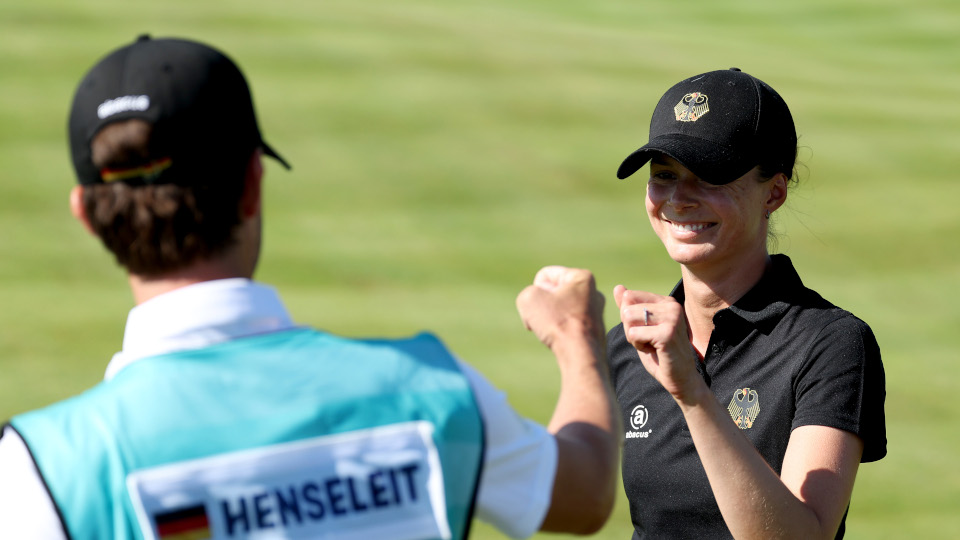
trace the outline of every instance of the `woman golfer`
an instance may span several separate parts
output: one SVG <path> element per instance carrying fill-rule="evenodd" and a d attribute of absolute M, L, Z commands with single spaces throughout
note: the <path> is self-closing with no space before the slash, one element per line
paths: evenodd
<path fill-rule="evenodd" d="M 736 69 L 708 72 L 682 81 L 668 90 L 654 110 L 648 143 L 629 155 L 619 167 L 618 178 L 626 178 L 650 162 L 645 204 L 650 223 L 671 258 L 680 265 L 681 280 L 669 296 L 617 286 L 614 292 L 622 322 L 608 334 L 609 362 L 626 432 L 623 460 L 623 479 L 637 538 L 841 538 L 859 463 L 880 460 L 886 453 L 884 414 L 884 374 L 878 345 L 868 325 L 804 286 L 788 256 L 767 253 L 770 218 L 784 203 L 793 181 L 798 138 L 787 104 L 769 85 Z"/>

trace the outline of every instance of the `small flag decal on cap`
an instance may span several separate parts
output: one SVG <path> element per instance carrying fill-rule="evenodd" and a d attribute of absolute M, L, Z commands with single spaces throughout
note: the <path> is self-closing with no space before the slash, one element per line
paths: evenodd
<path fill-rule="evenodd" d="M 195 506 L 187 507 L 168 512 L 159 513 L 154 516 L 157 528 L 158 539 L 167 540 L 198 540 L 211 538 L 210 528 L 205 506 L 201 504 Z"/>
<path fill-rule="evenodd" d="M 687 93 L 674 108 L 676 116 L 676 120 L 684 122 L 695 122 L 709 111 L 708 99 L 707 95 L 699 92 Z"/>

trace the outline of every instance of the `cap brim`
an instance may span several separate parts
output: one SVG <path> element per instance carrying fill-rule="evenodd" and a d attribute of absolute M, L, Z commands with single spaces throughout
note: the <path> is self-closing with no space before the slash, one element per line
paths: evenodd
<path fill-rule="evenodd" d="M 260 146 L 264 154 L 274 159 L 279 162 L 282 166 L 288 170 L 292 168 L 287 161 L 274 150 L 266 142 L 261 140 Z"/>
<path fill-rule="evenodd" d="M 641 168 L 659 152 L 676 160 L 703 180 L 714 185 L 721 185 L 729 183 L 744 175 L 755 165 L 752 160 L 733 154 L 730 150 L 703 139 L 681 134 L 670 134 L 656 137 L 642 147 L 630 154 L 621 164 L 617 172 L 617 178 L 622 179 L 627 178 Z"/>
<path fill-rule="evenodd" d="M 649 148 L 649 145 L 645 145 L 632 153 L 621 163 L 618 169 L 617 174 L 618 179 L 624 179 L 630 176 L 645 165 L 653 156 L 658 150 Z"/>

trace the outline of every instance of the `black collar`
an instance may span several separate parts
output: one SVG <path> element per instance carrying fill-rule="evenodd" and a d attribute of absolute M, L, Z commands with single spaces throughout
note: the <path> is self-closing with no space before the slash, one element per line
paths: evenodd
<path fill-rule="evenodd" d="M 715 324 L 721 319 L 728 317 L 727 313 L 735 315 L 766 333 L 774 327 L 786 313 L 792 303 L 796 302 L 799 296 L 806 290 L 789 257 L 781 254 L 771 255 L 772 263 L 756 285 L 730 307 L 717 312 L 714 317 Z M 671 296 L 682 304 L 685 298 L 682 279 L 671 292 Z"/>

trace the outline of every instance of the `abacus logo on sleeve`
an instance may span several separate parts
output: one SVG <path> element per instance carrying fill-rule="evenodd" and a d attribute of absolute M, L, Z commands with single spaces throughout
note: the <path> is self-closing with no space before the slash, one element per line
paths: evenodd
<path fill-rule="evenodd" d="M 645 426 L 649 419 L 649 410 L 643 405 L 636 405 L 632 411 L 629 419 L 629 423 L 632 430 L 625 433 L 625 438 L 629 439 L 634 438 L 648 438 L 653 428 L 643 431 L 639 430 Z"/>
<path fill-rule="evenodd" d="M 127 483 L 145 539 L 173 540 L 199 538 L 229 539 L 322 537 L 355 540 L 388 536 L 404 540 L 450 537 L 439 457 L 432 439 L 433 426 L 427 422 L 418 421 L 328 436 L 194 460 L 138 471 L 129 475 Z"/>

